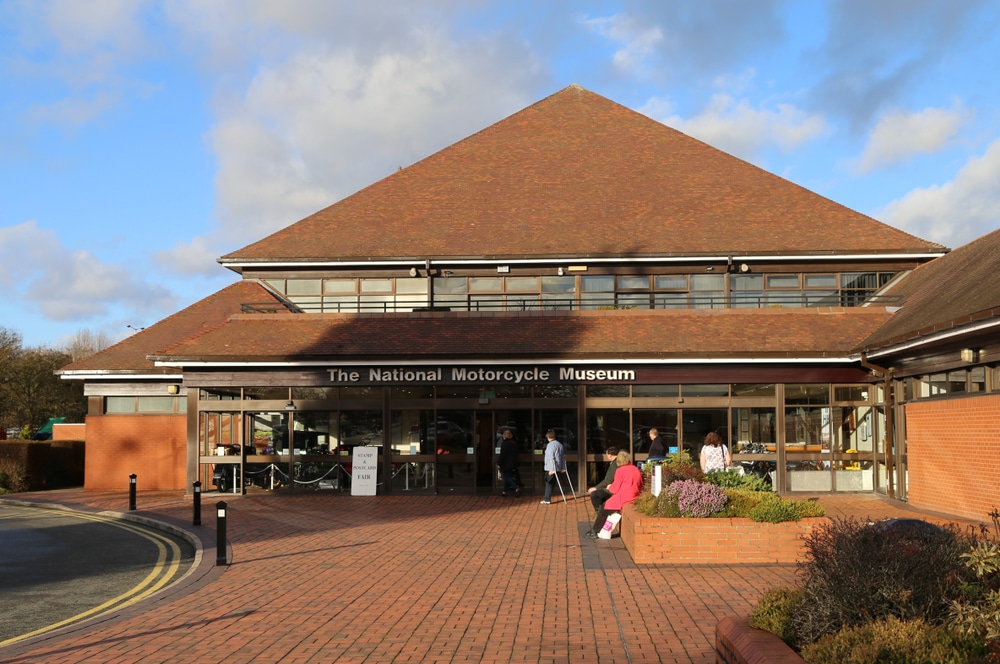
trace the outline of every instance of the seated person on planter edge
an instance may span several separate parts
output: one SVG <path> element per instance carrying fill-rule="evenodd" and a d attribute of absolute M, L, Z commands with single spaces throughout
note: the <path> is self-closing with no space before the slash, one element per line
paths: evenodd
<path fill-rule="evenodd" d="M 594 538 L 598 537 L 597 533 L 602 529 L 609 515 L 620 511 L 624 505 L 631 503 L 635 500 L 641 491 L 643 483 L 643 474 L 632 462 L 631 455 L 626 451 L 620 451 L 617 456 L 617 467 L 615 473 L 614 480 L 608 489 L 612 495 L 599 511 L 591 530 L 586 533 L 587 537 Z"/>

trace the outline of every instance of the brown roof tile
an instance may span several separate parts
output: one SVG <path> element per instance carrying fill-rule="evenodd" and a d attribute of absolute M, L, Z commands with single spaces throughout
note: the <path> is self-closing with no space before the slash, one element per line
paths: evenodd
<path fill-rule="evenodd" d="M 224 323 L 231 316 L 240 312 L 242 303 L 278 302 L 267 290 L 254 281 L 240 281 L 182 310 L 102 351 L 61 368 L 60 373 L 82 372 L 86 373 L 107 371 L 116 374 L 140 373 L 144 374 L 179 373 L 176 369 L 155 366 L 147 356 L 160 351 L 179 341 L 193 336 Z"/>
<path fill-rule="evenodd" d="M 652 255 L 925 252 L 944 249 L 876 221 L 580 87 L 573 85 L 264 239 L 223 257 L 221 262 L 371 260 L 388 257 L 413 259 L 574 256 L 609 257 Z"/>
<path fill-rule="evenodd" d="M 1000 317 L 1000 230 L 996 230 L 943 256 L 921 266 L 905 277 L 890 294 L 899 296 L 903 303 L 898 312 L 861 344 L 860 349 L 870 350 L 978 320 Z"/>
<path fill-rule="evenodd" d="M 176 361 L 226 361 L 365 360 L 380 361 L 422 359 L 555 358 L 569 356 L 594 359 L 653 358 L 842 357 L 890 316 L 882 309 L 766 309 L 534 312 L 520 314 L 432 313 L 421 315 L 250 314 L 234 316 L 223 325 L 174 346 L 157 359 Z"/>

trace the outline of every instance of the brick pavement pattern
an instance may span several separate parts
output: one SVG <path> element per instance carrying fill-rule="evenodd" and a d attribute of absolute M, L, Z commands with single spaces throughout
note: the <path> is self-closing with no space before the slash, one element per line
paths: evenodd
<path fill-rule="evenodd" d="M 795 566 L 740 565 L 738 549 L 729 565 L 634 565 L 619 537 L 609 541 L 584 538 L 594 516 L 586 499 L 543 506 L 530 497 L 417 496 L 363 497 L 323 494 L 226 496 L 230 565 L 216 567 L 215 494 L 203 494 L 202 527 L 191 526 L 192 503 L 179 492 L 139 492 L 135 515 L 158 520 L 197 534 L 204 550 L 199 563 L 182 581 L 133 607 L 0 649 L 1 662 L 232 662 L 367 662 L 535 662 L 714 662 L 715 625 L 726 616 L 745 615 L 766 589 L 795 581 Z M 819 497 L 831 517 L 916 517 L 942 523 L 959 520 L 912 510 L 905 504 L 868 494 Z M 127 493 L 62 491 L 7 496 L 21 501 L 45 503 L 81 510 L 127 511 Z"/>

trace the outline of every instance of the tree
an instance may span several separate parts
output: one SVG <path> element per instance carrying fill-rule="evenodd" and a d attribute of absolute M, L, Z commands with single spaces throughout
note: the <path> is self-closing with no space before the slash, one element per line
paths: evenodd
<path fill-rule="evenodd" d="M 110 335 L 102 331 L 95 332 L 85 329 L 81 329 L 63 345 L 62 349 L 70 358 L 70 362 L 75 362 L 100 351 L 112 345 L 114 342 Z"/>
<path fill-rule="evenodd" d="M 27 425 L 33 430 L 43 425 L 49 417 L 57 416 L 66 417 L 69 422 L 82 422 L 86 411 L 86 404 L 82 384 L 78 381 L 65 381 L 55 374 L 56 370 L 71 362 L 70 355 L 61 351 L 45 348 L 24 349 L 19 333 L 0 327 L 0 426 L 7 428 Z"/>

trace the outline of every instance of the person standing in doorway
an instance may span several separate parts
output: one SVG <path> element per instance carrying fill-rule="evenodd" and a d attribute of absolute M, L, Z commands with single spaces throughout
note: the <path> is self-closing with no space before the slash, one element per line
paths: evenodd
<path fill-rule="evenodd" d="M 520 488 L 517 480 L 518 466 L 518 451 L 517 444 L 510 429 L 504 429 L 502 435 L 497 463 L 503 482 L 502 496 L 515 495 L 520 496 Z"/>
<path fill-rule="evenodd" d="M 604 479 L 595 486 L 588 489 L 588 493 L 595 511 L 599 511 L 607 500 L 612 495 L 608 488 L 613 482 L 617 465 L 617 457 L 618 451 L 617 447 L 609 446 L 605 451 L 605 460 L 610 463 Z"/>
<path fill-rule="evenodd" d="M 648 451 L 647 460 L 661 459 L 665 457 L 667 452 L 665 444 L 659 433 L 658 429 L 654 427 L 649 430 L 650 445 Z"/>
<path fill-rule="evenodd" d="M 545 488 L 544 497 L 540 504 L 547 505 L 551 504 L 551 499 L 553 487 L 557 480 L 557 473 L 566 471 L 565 456 L 563 446 L 557 439 L 554 429 L 549 429 L 546 434 L 547 442 L 544 454 Z"/>

